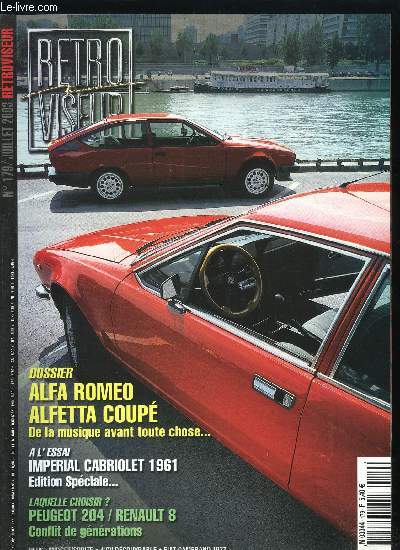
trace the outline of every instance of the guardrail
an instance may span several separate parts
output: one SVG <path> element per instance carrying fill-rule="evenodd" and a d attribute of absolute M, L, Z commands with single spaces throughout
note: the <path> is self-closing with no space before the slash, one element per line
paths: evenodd
<path fill-rule="evenodd" d="M 362 158 L 356 159 L 325 159 L 307 160 L 297 159 L 295 164 L 291 169 L 291 173 L 312 172 L 365 172 L 377 170 L 386 171 L 390 171 L 390 159 L 381 158 L 377 159 Z M 17 164 L 17 177 L 23 179 L 32 179 L 44 177 L 48 178 L 50 163 L 39 163 L 35 164 Z"/>
<path fill-rule="evenodd" d="M 17 178 L 23 178 L 27 179 L 31 178 L 48 177 L 48 172 L 51 165 L 50 163 L 37 163 L 33 164 L 17 164 Z"/>
<path fill-rule="evenodd" d="M 365 158 L 346 158 L 344 159 L 326 159 L 306 160 L 296 159 L 295 165 L 291 170 L 291 172 L 355 172 L 376 170 L 385 171 L 390 171 L 390 159 L 381 158 L 377 159 Z"/>

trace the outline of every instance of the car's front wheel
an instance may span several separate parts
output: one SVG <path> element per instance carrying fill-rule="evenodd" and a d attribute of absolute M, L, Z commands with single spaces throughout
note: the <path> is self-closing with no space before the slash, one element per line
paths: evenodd
<path fill-rule="evenodd" d="M 272 190 L 274 183 L 274 174 L 272 169 L 269 165 L 262 163 L 253 163 L 244 168 L 241 172 L 239 178 L 239 189 L 242 194 L 248 197 L 256 198 L 265 196 L 267 194 Z"/>
<path fill-rule="evenodd" d="M 74 368 L 78 378 L 85 379 L 94 372 L 100 371 L 100 367 L 104 365 L 104 361 L 106 357 L 106 353 L 104 349 L 93 330 L 74 302 L 69 297 L 65 296 L 63 304 L 62 315 L 67 346 L 71 364 Z"/>
<path fill-rule="evenodd" d="M 98 198 L 103 201 L 115 201 L 122 198 L 126 195 L 128 186 L 125 177 L 117 171 L 110 169 L 98 173 L 94 175 L 92 188 L 97 197 Z"/>

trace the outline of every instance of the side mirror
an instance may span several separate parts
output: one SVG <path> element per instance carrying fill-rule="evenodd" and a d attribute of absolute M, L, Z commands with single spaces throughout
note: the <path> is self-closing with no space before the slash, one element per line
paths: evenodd
<path fill-rule="evenodd" d="M 175 274 L 165 280 L 161 285 L 160 290 L 161 298 L 165 300 L 169 300 L 178 296 L 181 289 L 180 279 L 178 274 Z"/>

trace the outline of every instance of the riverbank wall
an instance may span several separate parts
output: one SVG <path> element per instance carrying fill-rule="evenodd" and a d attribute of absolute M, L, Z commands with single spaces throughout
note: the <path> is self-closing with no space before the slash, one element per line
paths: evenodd
<path fill-rule="evenodd" d="M 386 78 L 372 77 L 330 77 L 328 80 L 330 90 L 335 91 L 364 91 L 368 92 L 375 91 L 390 91 L 390 79 Z"/>

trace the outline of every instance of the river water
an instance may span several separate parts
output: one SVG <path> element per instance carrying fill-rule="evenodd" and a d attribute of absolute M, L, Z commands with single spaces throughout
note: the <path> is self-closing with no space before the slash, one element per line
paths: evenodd
<path fill-rule="evenodd" d="M 252 137 L 265 137 L 274 139 L 290 147 L 296 152 L 299 159 L 354 158 L 389 158 L 390 100 L 389 92 L 335 92 L 324 94 L 230 94 L 154 93 L 135 95 L 135 112 L 169 112 L 181 115 L 223 133 L 240 134 Z M 44 162 L 48 160 L 47 154 L 29 154 L 27 146 L 27 102 L 18 101 L 18 162 L 27 164 Z"/>

